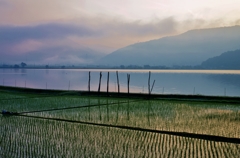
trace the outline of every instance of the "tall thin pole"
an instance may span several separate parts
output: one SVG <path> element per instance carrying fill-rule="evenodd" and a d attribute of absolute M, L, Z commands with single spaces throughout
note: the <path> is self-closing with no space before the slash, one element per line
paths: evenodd
<path fill-rule="evenodd" d="M 130 74 L 127 74 L 127 78 L 128 88 L 128 96 L 130 91 L 129 89 L 130 79 Z"/>
<path fill-rule="evenodd" d="M 151 91 L 150 90 L 150 84 L 151 72 L 149 71 L 148 86 L 148 91 L 150 96 Z"/>
<path fill-rule="evenodd" d="M 120 92 L 120 87 L 119 82 L 118 71 L 116 71 L 117 78 L 118 88 L 118 95 Z"/>
<path fill-rule="evenodd" d="M 102 72 L 100 72 L 99 82 L 98 93 L 100 92 L 101 84 Z"/>
<path fill-rule="evenodd" d="M 109 73 L 108 71 L 107 82 L 107 97 L 109 94 Z"/>
<path fill-rule="evenodd" d="M 155 83 L 155 79 L 154 81 L 151 88 L 151 94 Z"/>
<path fill-rule="evenodd" d="M 90 93 L 90 84 L 91 76 L 91 72 L 89 70 L 89 75 L 88 86 L 88 90 Z"/>

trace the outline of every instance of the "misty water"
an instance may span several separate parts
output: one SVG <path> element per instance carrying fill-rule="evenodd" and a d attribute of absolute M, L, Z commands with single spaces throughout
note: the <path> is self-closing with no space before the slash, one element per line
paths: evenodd
<path fill-rule="evenodd" d="M 45 89 L 77 90 L 81 90 L 88 91 L 89 70 L 91 73 L 91 91 L 97 91 L 98 89 L 100 72 L 102 72 L 101 87 L 101 91 L 107 91 L 107 73 L 110 72 L 109 85 L 109 91 L 117 92 L 117 83 L 116 70 L 119 74 L 120 88 L 120 92 L 127 92 L 127 74 L 130 74 L 130 92 L 144 93 L 148 93 L 148 83 L 149 71 L 151 71 L 151 85 L 155 79 L 155 82 L 152 93 L 159 94 L 194 94 L 218 96 L 240 96 L 240 70 L 124 70 L 102 69 L 0 69 L 0 85 L 6 86 Z"/>

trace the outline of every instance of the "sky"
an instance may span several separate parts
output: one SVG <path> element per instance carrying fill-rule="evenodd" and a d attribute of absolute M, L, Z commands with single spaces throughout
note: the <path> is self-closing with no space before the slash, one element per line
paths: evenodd
<path fill-rule="evenodd" d="M 167 36 L 176 35 L 194 29 L 211 28 L 229 26 L 240 25 L 240 0 L 170 0 L 103 0 L 99 1 L 93 0 L 70 0 L 66 1 L 62 0 L 0 0 L 0 64 L 15 63 L 25 62 L 31 64 L 65 64 L 69 63 L 74 64 L 88 64 L 101 57 L 118 49 L 135 43 L 147 41 Z"/>

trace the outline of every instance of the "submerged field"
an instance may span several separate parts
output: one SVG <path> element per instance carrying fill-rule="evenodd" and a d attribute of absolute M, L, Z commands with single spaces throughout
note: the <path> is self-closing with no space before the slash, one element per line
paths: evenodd
<path fill-rule="evenodd" d="M 167 100 L 158 99 L 146 100 L 139 98 L 123 98 L 109 97 L 83 96 L 72 93 L 54 93 L 25 93 L 17 91 L 12 91 L 0 90 L 0 107 L 9 111 L 22 113 L 22 116 L 0 116 L 0 132 L 2 136 L 0 139 L 0 157 L 238 157 L 240 154 L 240 144 L 217 141 L 212 141 L 205 139 L 199 139 L 188 137 L 175 136 L 170 134 L 163 134 L 155 132 L 151 132 L 118 128 L 116 126 L 138 127 L 144 129 L 151 129 L 159 131 L 185 132 L 189 133 L 210 135 L 233 138 L 240 138 L 240 105 L 231 103 L 191 101 Z M 63 120 L 70 120 L 74 122 L 68 122 Z M 51 120 L 46 118 L 52 118 L 57 120 Z M 92 126 L 86 123 L 94 123 Z"/>

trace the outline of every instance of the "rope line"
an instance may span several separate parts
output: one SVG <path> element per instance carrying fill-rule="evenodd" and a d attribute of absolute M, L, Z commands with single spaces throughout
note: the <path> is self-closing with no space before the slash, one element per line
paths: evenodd
<path fill-rule="evenodd" d="M 97 123 L 81 121 L 71 120 L 56 118 L 51 118 L 36 116 L 32 116 L 20 114 L 19 114 L 15 116 L 19 116 L 32 118 L 49 120 L 60 121 L 74 123 L 78 123 L 82 124 L 98 126 L 115 128 L 131 130 L 137 131 L 141 131 L 155 133 L 166 134 L 171 135 L 197 139 L 213 141 L 218 142 L 232 143 L 236 144 L 240 144 L 240 138 L 236 138 L 220 136 L 203 134 L 199 134 L 184 132 L 179 132 L 169 131 L 159 130 L 149 129 L 137 127 L 128 126 L 118 125 L 109 124 Z"/>

